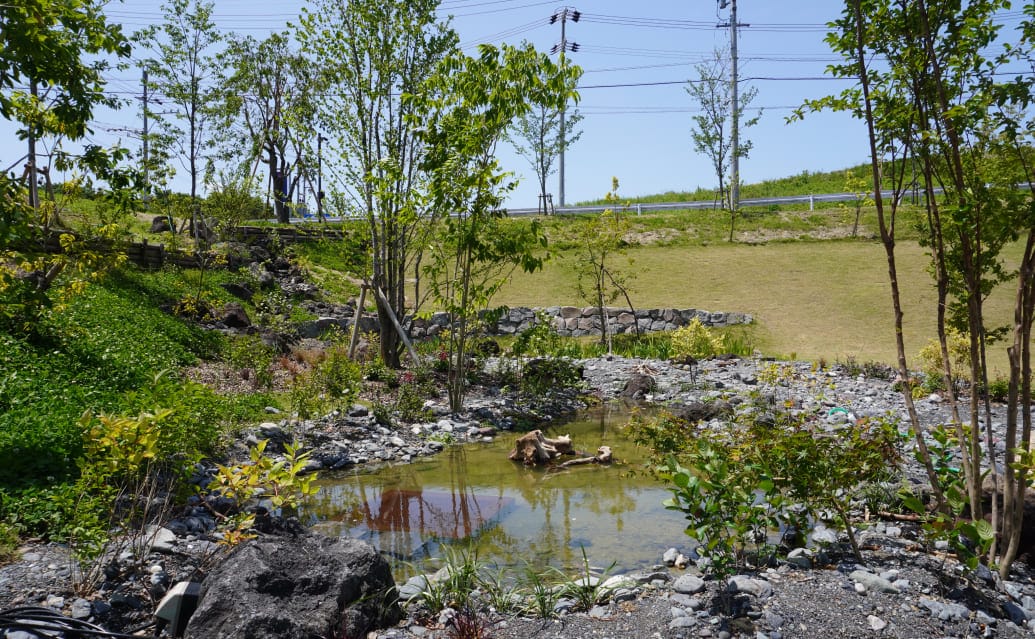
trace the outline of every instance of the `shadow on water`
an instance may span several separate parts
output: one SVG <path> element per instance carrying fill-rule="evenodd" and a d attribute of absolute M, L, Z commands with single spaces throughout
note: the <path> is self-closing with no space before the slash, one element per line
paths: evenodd
<path fill-rule="evenodd" d="M 639 472 L 646 460 L 646 451 L 632 444 L 622 428 L 631 415 L 625 407 L 607 406 L 584 412 L 572 421 L 549 428 L 547 435 L 570 434 L 577 449 L 593 454 L 600 445 L 611 445 L 617 462 L 609 466 L 585 465 L 558 470 L 528 468 L 506 459 L 516 437 L 524 433 L 504 433 L 494 441 L 451 446 L 435 457 L 364 472 L 324 476 L 311 513 L 318 519 L 317 529 L 328 535 L 343 535 L 365 539 L 396 561 L 398 574 L 404 574 L 428 558 L 441 556 L 443 544 L 462 544 L 478 553 L 479 558 L 502 567 L 519 567 L 528 563 L 553 566 L 569 572 L 581 566 L 583 547 L 594 565 L 617 563 L 615 571 L 625 571 L 656 564 L 667 547 L 685 545 L 682 514 L 665 510 L 661 503 L 670 495 L 664 486 Z"/>

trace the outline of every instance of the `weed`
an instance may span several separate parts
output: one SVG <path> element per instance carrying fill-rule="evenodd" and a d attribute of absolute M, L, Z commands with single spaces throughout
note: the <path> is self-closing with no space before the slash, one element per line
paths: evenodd
<path fill-rule="evenodd" d="M 491 636 L 490 629 L 488 622 L 480 616 L 477 610 L 469 606 L 464 606 L 456 611 L 449 622 L 449 636 L 453 639 L 487 639 Z"/>
<path fill-rule="evenodd" d="M 556 607 L 564 593 L 564 589 L 558 585 L 564 578 L 564 574 L 552 567 L 548 567 L 545 571 L 537 571 L 531 564 L 527 564 L 524 569 L 521 585 L 526 596 L 526 602 L 525 611 L 543 619 L 550 619 L 557 616 Z"/>
<path fill-rule="evenodd" d="M 510 580 L 502 568 L 492 572 L 484 568 L 479 577 L 479 588 L 483 594 L 485 602 L 491 609 L 501 614 L 506 614 L 517 609 L 520 603 L 520 591 Z"/>
<path fill-rule="evenodd" d="M 582 559 L 582 570 L 580 576 L 566 585 L 565 594 L 573 599 L 577 609 L 588 611 L 598 604 L 606 600 L 611 595 L 611 588 L 604 585 L 607 575 L 616 566 L 616 561 L 602 571 L 594 571 L 591 567 L 584 547 L 581 547 Z"/>

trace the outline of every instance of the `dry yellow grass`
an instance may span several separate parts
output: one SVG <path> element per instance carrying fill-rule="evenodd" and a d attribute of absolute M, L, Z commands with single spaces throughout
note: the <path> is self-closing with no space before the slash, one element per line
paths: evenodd
<path fill-rule="evenodd" d="M 849 357 L 893 363 L 896 354 L 888 271 L 883 245 L 874 241 L 781 242 L 763 245 L 720 245 L 684 247 L 636 247 L 627 254 L 634 261 L 627 269 L 636 274 L 632 299 L 641 308 L 672 307 L 745 312 L 753 315 L 758 325 L 754 337 L 766 354 L 833 360 Z M 915 242 L 901 242 L 896 250 L 904 308 L 904 333 L 908 355 L 913 356 L 935 333 L 936 291 L 926 270 L 929 259 Z M 558 255 L 540 274 L 516 274 L 494 302 L 502 304 L 540 306 L 586 303 L 577 299 L 572 265 L 573 253 Z M 1012 316 L 1012 287 L 1008 285 L 989 300 L 988 315 L 996 325 L 1009 323 Z M 993 366 L 1005 371 L 1004 345 L 993 346 Z"/>

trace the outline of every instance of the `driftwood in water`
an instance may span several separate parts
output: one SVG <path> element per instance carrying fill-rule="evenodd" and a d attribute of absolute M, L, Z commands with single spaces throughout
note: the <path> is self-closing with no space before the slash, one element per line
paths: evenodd
<path fill-rule="evenodd" d="M 561 454 L 574 454 L 570 436 L 566 435 L 555 438 L 548 438 L 544 436 L 541 430 L 534 430 L 522 436 L 516 440 L 515 447 L 508 456 L 510 460 L 519 461 L 526 465 L 545 465 Z"/>
<path fill-rule="evenodd" d="M 559 464 L 558 468 L 566 468 L 572 466 L 588 464 L 610 464 L 612 461 L 612 449 L 608 446 L 602 446 L 598 448 L 596 456 L 588 457 L 583 457 L 567 461 Z"/>

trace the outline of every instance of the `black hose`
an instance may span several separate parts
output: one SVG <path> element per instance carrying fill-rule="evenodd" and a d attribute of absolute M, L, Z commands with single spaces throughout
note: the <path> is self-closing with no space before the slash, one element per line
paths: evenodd
<path fill-rule="evenodd" d="M 20 607 L 0 611 L 0 631 L 19 630 L 48 637 L 67 639 L 81 639 L 91 637 L 98 637 L 118 639 L 140 639 L 137 635 L 109 631 L 85 621 L 66 617 L 54 609 L 37 607 Z"/>

